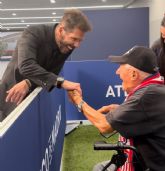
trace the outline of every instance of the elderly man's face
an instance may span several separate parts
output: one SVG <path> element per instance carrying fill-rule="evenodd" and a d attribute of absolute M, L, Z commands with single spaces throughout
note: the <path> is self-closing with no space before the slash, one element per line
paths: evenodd
<path fill-rule="evenodd" d="M 80 30 L 81 29 L 76 28 L 70 32 L 65 30 L 64 27 L 61 32 L 61 34 L 59 42 L 59 48 L 61 52 L 65 54 L 66 53 L 68 53 L 76 48 L 78 48 L 79 47 L 82 40 L 83 40 L 84 36 L 85 33 Z"/>
<path fill-rule="evenodd" d="M 131 69 L 128 64 L 121 64 L 118 69 L 117 68 L 116 74 L 119 75 L 120 79 L 124 82 L 122 82 L 122 88 L 124 92 L 125 90 L 128 94 L 134 87 L 134 84 L 131 77 L 132 77 L 132 74 Z"/>

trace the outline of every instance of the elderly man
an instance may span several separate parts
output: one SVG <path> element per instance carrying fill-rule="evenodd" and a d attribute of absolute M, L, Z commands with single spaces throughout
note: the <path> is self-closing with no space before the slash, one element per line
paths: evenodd
<path fill-rule="evenodd" d="M 126 100 L 119 106 L 113 105 L 105 106 L 97 111 L 91 107 L 84 101 L 82 97 L 78 92 L 74 91 L 70 91 L 69 95 L 71 99 L 74 103 L 94 125 L 98 128 L 101 133 L 108 133 L 116 130 L 124 137 L 130 140 L 137 149 L 138 150 L 145 165 L 145 167 L 150 169 L 150 171 L 161 171 L 165 170 L 165 103 L 165 89 L 164 82 L 158 71 L 156 57 L 152 50 L 144 47 L 139 46 L 135 46 L 127 52 L 121 56 L 111 56 L 110 58 L 111 62 L 119 63 L 120 65 L 116 72 L 122 80 L 122 89 L 128 93 Z M 138 166 L 133 163 L 132 170 L 140 171 L 141 170 Z M 100 171 L 104 166 L 100 164 L 95 167 L 94 170 Z M 102 113 L 108 113 L 105 115 Z"/>

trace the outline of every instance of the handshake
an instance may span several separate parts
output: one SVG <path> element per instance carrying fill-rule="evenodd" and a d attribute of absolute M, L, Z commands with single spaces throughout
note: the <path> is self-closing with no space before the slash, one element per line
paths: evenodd
<path fill-rule="evenodd" d="M 69 100 L 75 105 L 77 106 L 79 112 L 82 112 L 82 106 L 84 102 L 83 99 L 82 95 L 76 90 L 69 90 L 68 93 Z"/>

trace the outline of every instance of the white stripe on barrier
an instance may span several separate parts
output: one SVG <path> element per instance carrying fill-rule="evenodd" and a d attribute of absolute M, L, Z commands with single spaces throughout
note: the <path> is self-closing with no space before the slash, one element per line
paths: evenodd
<path fill-rule="evenodd" d="M 23 100 L 21 104 L 17 105 L 19 106 L 15 108 L 1 123 L 0 121 L 0 137 L 2 137 L 5 133 L 15 121 L 22 113 L 33 100 L 39 93 L 42 89 L 43 88 L 39 87 L 37 88 Z"/>

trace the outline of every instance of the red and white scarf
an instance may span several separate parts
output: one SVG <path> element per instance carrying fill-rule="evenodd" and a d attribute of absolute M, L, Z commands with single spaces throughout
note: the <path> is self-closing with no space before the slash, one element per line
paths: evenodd
<path fill-rule="evenodd" d="M 128 100 L 131 95 L 132 95 L 138 90 L 151 84 L 164 84 L 164 80 L 163 77 L 160 76 L 160 73 L 156 73 L 158 74 L 155 74 L 150 77 L 149 77 L 146 79 L 139 85 L 132 90 L 128 95 L 125 100 Z M 116 171 L 134 171 L 133 160 L 133 151 L 129 149 L 127 149 L 123 151 L 128 155 L 127 160 L 123 166 Z M 120 135 L 119 136 L 119 141 L 128 142 L 125 144 L 133 146 L 133 140 L 131 139 L 126 139 Z"/>

